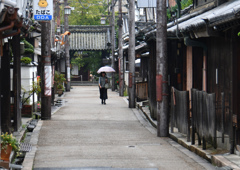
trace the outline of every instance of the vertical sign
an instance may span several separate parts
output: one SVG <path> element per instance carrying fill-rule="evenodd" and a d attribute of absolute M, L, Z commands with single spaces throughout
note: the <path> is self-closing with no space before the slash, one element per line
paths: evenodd
<path fill-rule="evenodd" d="M 157 102 L 161 102 L 162 100 L 162 75 L 158 74 L 160 75 L 156 75 L 156 100 Z"/>
<path fill-rule="evenodd" d="M 44 91 L 45 89 L 44 94 L 46 96 L 51 96 L 51 90 L 52 78 L 51 80 L 52 75 L 51 66 L 46 66 L 44 67 L 45 79 L 45 87 Z"/>
<path fill-rule="evenodd" d="M 34 20 L 46 21 L 51 20 L 52 20 L 53 12 L 53 0 L 35 0 L 33 1 L 34 5 L 33 3 L 33 8 Z"/>
<path fill-rule="evenodd" d="M 70 67 L 67 67 L 67 77 L 69 82 L 70 80 L 70 75 L 71 77 L 70 72 Z"/>

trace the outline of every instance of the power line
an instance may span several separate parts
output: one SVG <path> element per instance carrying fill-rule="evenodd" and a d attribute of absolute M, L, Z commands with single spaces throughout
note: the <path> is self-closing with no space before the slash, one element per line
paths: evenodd
<path fill-rule="evenodd" d="M 89 7 L 90 6 L 86 7 L 82 4 L 81 0 L 78 0 L 81 5 L 84 9 L 88 9 Z"/>

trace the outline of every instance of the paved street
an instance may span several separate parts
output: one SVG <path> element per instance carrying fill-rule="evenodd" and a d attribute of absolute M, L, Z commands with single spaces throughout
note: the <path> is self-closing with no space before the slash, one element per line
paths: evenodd
<path fill-rule="evenodd" d="M 132 168 L 134 169 L 163 170 L 173 170 L 177 169 L 182 170 L 201 169 L 215 169 L 212 165 L 179 145 L 168 138 L 160 138 L 156 137 L 156 131 L 143 117 L 137 109 L 129 109 L 127 104 L 124 98 L 118 96 L 118 93 L 108 90 L 108 96 L 107 105 L 100 104 L 98 87 L 87 87 L 79 86 L 71 88 L 71 92 L 67 93 L 64 98 L 65 102 L 64 106 L 53 115 L 51 121 L 44 121 L 39 135 L 38 148 L 34 162 L 34 169 L 38 170 L 43 169 L 55 169 L 59 168 L 76 170 L 79 169 L 96 169 L 100 170 Z"/>

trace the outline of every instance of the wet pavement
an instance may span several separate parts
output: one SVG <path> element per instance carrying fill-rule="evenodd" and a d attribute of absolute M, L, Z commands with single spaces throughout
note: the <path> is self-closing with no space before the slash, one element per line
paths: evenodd
<path fill-rule="evenodd" d="M 108 90 L 108 95 L 107 106 L 100 103 L 98 86 L 76 86 L 63 97 L 64 105 L 53 115 L 51 120 L 47 121 L 43 121 L 39 135 L 34 163 L 34 170 L 72 169 L 75 170 L 130 170 L 153 170 L 157 169 L 161 170 L 168 169 L 170 170 L 175 169 L 183 170 L 198 169 L 214 169 L 216 168 L 205 160 L 187 150 L 169 138 L 157 138 L 156 131 L 151 125 L 137 109 L 129 109 L 125 98 L 119 97 L 118 93 Z"/>

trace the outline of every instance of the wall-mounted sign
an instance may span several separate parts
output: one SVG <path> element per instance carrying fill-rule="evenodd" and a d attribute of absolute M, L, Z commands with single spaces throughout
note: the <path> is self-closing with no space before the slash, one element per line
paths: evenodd
<path fill-rule="evenodd" d="M 34 12 L 34 20 L 43 20 L 41 21 L 48 20 L 52 20 L 53 12 L 53 0 L 35 0 L 32 2 L 34 2 L 33 6 Z"/>

